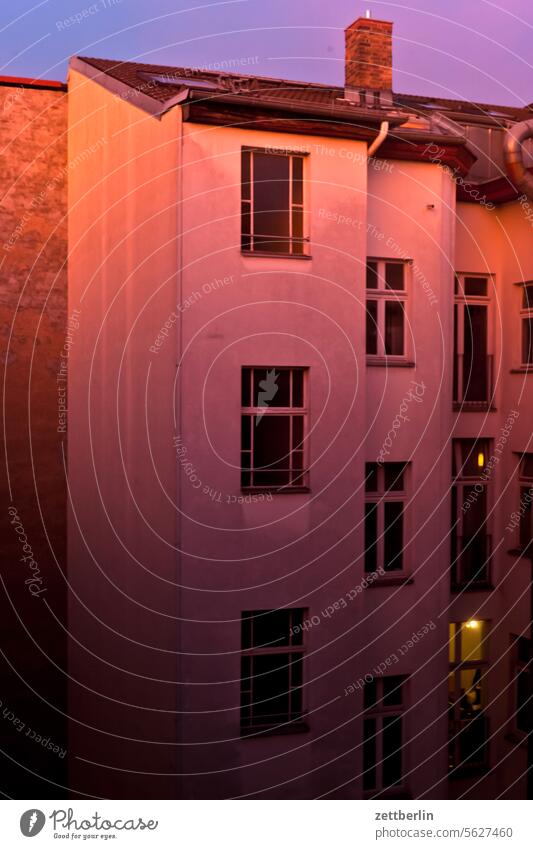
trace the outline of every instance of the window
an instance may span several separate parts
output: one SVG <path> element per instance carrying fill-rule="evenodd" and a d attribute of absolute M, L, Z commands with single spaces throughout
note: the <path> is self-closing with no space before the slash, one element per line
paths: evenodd
<path fill-rule="evenodd" d="M 403 717 L 406 682 L 405 676 L 384 676 L 364 685 L 363 696 L 363 791 L 378 791 L 401 786 L 404 771 L 403 766 L 403 744 L 404 740 Z"/>
<path fill-rule="evenodd" d="M 406 283 L 406 263 L 368 258 L 366 268 L 366 352 L 369 357 L 405 357 L 406 346 L 405 339 L 405 311 L 407 294 Z"/>
<path fill-rule="evenodd" d="M 367 463 L 365 467 L 365 572 L 374 572 L 380 567 L 387 572 L 402 571 L 404 566 L 403 550 L 404 542 L 404 512 L 406 463 L 400 462 L 380 463 Z"/>
<path fill-rule="evenodd" d="M 464 622 L 450 624 L 449 658 L 450 662 L 449 687 L 449 769 L 483 767 L 488 763 L 488 720 L 484 711 L 487 702 L 485 676 L 488 668 L 486 646 L 488 623 L 480 620 L 471 620 Z"/>
<path fill-rule="evenodd" d="M 528 367 L 533 365 L 533 281 L 527 281 L 522 286 L 520 315 L 521 325 L 521 363 L 522 367 Z"/>
<path fill-rule="evenodd" d="M 490 352 L 490 288 L 492 281 L 491 276 L 456 275 L 455 280 L 453 397 L 454 405 L 467 409 L 486 409 L 492 398 L 492 368 L 493 358 Z"/>
<path fill-rule="evenodd" d="M 489 441 L 485 439 L 476 440 L 453 440 L 451 531 L 451 580 L 452 588 L 472 588 L 489 587 L 490 581 L 491 538 L 487 531 L 489 475 L 487 471 L 489 460 Z"/>
<path fill-rule="evenodd" d="M 302 695 L 303 675 L 303 633 L 304 609 L 246 611 L 242 613 L 241 626 L 242 653 L 241 660 L 241 730 L 244 734 L 276 728 L 286 732 L 288 723 L 301 725 L 304 716 Z"/>
<path fill-rule="evenodd" d="M 520 502 L 519 517 L 519 535 L 520 549 L 525 552 L 530 546 L 533 540 L 532 510 L 533 494 L 533 454 L 522 454 L 519 470 Z"/>
<path fill-rule="evenodd" d="M 511 635 L 510 642 L 510 655 L 511 659 L 510 678 L 510 711 L 512 732 L 522 734 L 527 734 L 529 730 L 529 686 L 530 641 L 526 637 Z"/>
<path fill-rule="evenodd" d="M 307 418 L 306 393 L 306 368 L 246 367 L 242 369 L 241 465 L 241 486 L 245 488 L 264 488 L 282 491 L 306 488 L 308 484 L 308 473 L 306 463 L 306 440 Z"/>
<path fill-rule="evenodd" d="M 242 183 L 241 226 L 242 231 L 241 246 L 243 251 L 294 255 L 302 257 L 307 240 L 304 236 L 304 156 L 271 151 L 243 148 L 241 155 Z"/>

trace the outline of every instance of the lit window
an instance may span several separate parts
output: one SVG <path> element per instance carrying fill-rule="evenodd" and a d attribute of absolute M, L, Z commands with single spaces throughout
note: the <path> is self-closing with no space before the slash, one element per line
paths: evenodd
<path fill-rule="evenodd" d="M 406 273 L 406 262 L 391 261 L 368 258 L 366 268 L 366 352 L 368 357 L 406 357 L 405 325 L 406 321 L 405 314 L 407 296 Z"/>
<path fill-rule="evenodd" d="M 490 577 L 491 537 L 487 531 L 488 509 L 488 497 L 490 477 L 488 466 L 490 459 L 490 441 L 485 439 L 476 440 L 457 440 L 453 441 L 451 535 L 451 578 L 452 588 L 463 588 L 467 586 L 489 587 Z"/>
<path fill-rule="evenodd" d="M 304 654 L 303 633 L 304 609 L 246 611 L 242 613 L 241 626 L 242 653 L 241 660 L 241 730 L 243 734 L 255 733 L 276 728 L 285 731 L 288 724 L 302 725 L 304 715 L 302 690 L 303 682 L 303 658 Z"/>
<path fill-rule="evenodd" d="M 490 403 L 492 396 L 492 367 L 493 359 L 490 347 L 491 343 L 491 300 L 492 278 L 488 276 L 456 275 L 455 282 L 454 326 L 454 347 L 453 396 L 454 404 L 466 409 L 485 407 Z"/>
<path fill-rule="evenodd" d="M 451 623 L 450 629 L 449 720 L 449 769 L 466 769 L 485 767 L 488 760 L 488 720 L 484 711 L 487 700 L 486 694 L 487 650 L 487 621 L 473 619 L 460 623 Z"/>
<path fill-rule="evenodd" d="M 307 240 L 304 236 L 304 156 L 244 148 L 241 155 L 242 181 L 241 225 L 242 229 L 241 245 L 243 251 L 296 255 L 303 255 Z"/>
<path fill-rule="evenodd" d="M 364 685 L 363 694 L 363 791 L 378 791 L 389 788 L 401 786 L 403 775 L 403 745 L 404 741 L 403 716 L 406 685 L 406 676 L 386 676 L 377 678 Z"/>
<path fill-rule="evenodd" d="M 308 474 L 306 462 L 306 439 L 307 417 L 306 394 L 306 368 L 246 367 L 242 369 L 241 465 L 241 486 L 245 488 L 265 488 L 280 491 L 308 486 Z"/>
<path fill-rule="evenodd" d="M 367 463 L 365 467 L 365 572 L 374 572 L 380 567 L 386 572 L 402 571 L 404 566 L 404 512 L 406 468 L 407 463 L 392 462 L 383 464 Z"/>

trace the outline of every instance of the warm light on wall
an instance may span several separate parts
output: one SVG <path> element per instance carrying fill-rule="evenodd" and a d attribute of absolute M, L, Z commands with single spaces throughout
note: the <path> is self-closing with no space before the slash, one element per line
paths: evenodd
<path fill-rule="evenodd" d="M 483 467 L 485 463 L 484 457 L 484 453 L 483 452 L 479 452 L 477 458 L 477 464 L 478 468 L 483 468 Z"/>
<path fill-rule="evenodd" d="M 475 620 L 470 620 L 465 623 L 466 624 L 466 628 L 471 629 L 478 629 L 480 624 L 479 621 Z"/>

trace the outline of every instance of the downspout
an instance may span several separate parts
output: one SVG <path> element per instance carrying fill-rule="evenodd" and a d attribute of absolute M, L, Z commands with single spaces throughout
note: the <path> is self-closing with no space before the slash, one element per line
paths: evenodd
<path fill-rule="evenodd" d="M 533 174 L 530 174 L 524 165 L 522 144 L 527 139 L 533 137 L 533 119 L 518 123 L 513 126 L 507 131 L 504 144 L 504 157 L 507 173 L 510 179 L 515 186 L 517 190 L 525 194 L 531 199 L 533 199 Z"/>
<path fill-rule="evenodd" d="M 385 140 L 388 134 L 389 130 L 389 121 L 382 121 L 379 132 L 377 136 L 372 143 L 368 148 L 367 155 L 369 157 L 373 155 Z"/>

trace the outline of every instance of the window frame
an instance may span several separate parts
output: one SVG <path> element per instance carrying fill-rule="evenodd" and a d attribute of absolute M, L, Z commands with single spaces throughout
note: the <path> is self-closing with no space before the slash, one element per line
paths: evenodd
<path fill-rule="evenodd" d="M 510 641 L 509 652 L 510 656 L 509 667 L 509 732 L 513 738 L 521 740 L 526 740 L 528 735 L 528 730 L 518 727 L 519 705 L 518 697 L 519 676 L 525 672 L 527 682 L 531 671 L 527 668 L 531 666 L 530 651 L 529 645 L 530 641 L 529 637 L 522 635 L 510 634 Z M 524 641 L 528 660 L 523 660 L 520 656 L 520 641 Z M 529 681 L 528 683 L 528 697 L 529 695 Z"/>
<path fill-rule="evenodd" d="M 305 662 L 306 648 L 303 625 L 308 615 L 307 608 L 272 608 L 257 610 L 244 610 L 241 614 L 240 695 L 240 737 L 277 734 L 298 733 L 309 730 L 305 700 L 306 691 L 305 684 Z M 253 661 L 255 657 L 285 655 L 299 658 L 301 665 L 301 683 L 291 687 L 293 671 L 292 663 L 287 667 L 289 708 L 286 721 L 278 722 L 254 722 L 253 709 L 255 702 L 253 697 L 254 687 Z M 287 644 L 253 646 L 253 623 L 257 616 L 283 612 L 288 614 Z M 293 712 L 291 708 L 294 692 L 300 690 L 301 710 Z M 244 645 L 244 619 L 250 619 L 250 645 Z M 244 675 L 246 659 L 249 659 L 250 675 Z M 244 717 L 248 708 L 250 712 L 250 721 L 245 721 Z M 296 631 L 295 619 L 301 623 Z M 249 695 L 249 705 L 245 699 Z M 296 635 L 300 640 L 293 640 Z M 265 718 L 260 713 L 259 718 Z"/>
<path fill-rule="evenodd" d="M 365 462 L 364 521 L 364 568 L 365 574 L 371 574 L 378 570 L 380 577 L 376 580 L 404 579 L 408 573 L 406 566 L 406 540 L 408 533 L 406 514 L 406 506 L 408 502 L 410 461 L 396 461 L 392 460 L 383 463 L 373 462 Z M 386 569 L 385 564 L 385 541 L 387 528 L 385 524 L 385 503 L 402 503 L 401 520 L 402 545 L 401 568 Z M 367 555 L 370 548 L 367 544 L 366 533 L 367 505 L 376 505 L 376 509 L 372 511 L 376 516 L 376 564 L 367 566 Z M 394 465 L 403 465 L 403 489 L 386 489 L 385 480 L 385 469 Z M 377 489 L 373 491 L 367 488 L 369 466 L 375 466 L 377 477 Z M 395 525 L 397 519 L 390 524 Z"/>
<path fill-rule="evenodd" d="M 367 323 L 365 333 L 365 350 L 366 362 L 370 364 L 404 364 L 408 362 L 411 348 L 408 337 L 409 317 L 408 307 L 411 293 L 411 272 L 413 261 L 409 259 L 400 259 L 396 257 L 385 257 L 367 256 L 365 266 L 365 319 Z M 386 302 L 401 303 L 403 311 L 403 352 L 399 354 L 387 354 L 386 349 Z M 376 352 L 368 353 L 368 335 L 367 330 L 369 317 L 368 306 L 370 301 L 376 301 Z M 386 265 L 392 265 L 403 266 L 403 289 L 386 288 Z M 374 263 L 378 266 L 376 272 L 377 288 L 368 288 L 368 267 L 370 263 Z"/>
<path fill-rule="evenodd" d="M 482 700 L 478 715 L 483 719 L 485 727 L 485 739 L 484 758 L 477 763 L 465 764 L 458 761 L 456 766 L 450 765 L 450 771 L 456 775 L 468 771 L 472 771 L 486 768 L 490 762 L 490 735 L 487 708 L 490 702 L 487 695 L 488 685 L 487 674 L 490 670 L 489 651 L 489 643 L 491 627 L 491 621 L 485 620 L 477 620 L 484 626 L 480 644 L 483 656 L 479 659 L 463 659 L 462 648 L 462 633 L 469 620 L 449 623 L 455 627 L 454 636 L 454 659 L 449 658 L 448 695 L 452 692 L 449 679 L 453 676 L 454 686 L 453 692 L 455 701 L 449 704 L 449 745 L 456 753 L 460 744 L 459 736 L 461 732 L 454 731 L 464 723 L 464 728 L 469 726 L 461 717 L 461 703 L 462 699 L 461 691 L 461 671 L 481 670 L 480 679 L 482 683 Z M 453 724 L 453 736 L 450 732 Z M 453 642 L 450 638 L 450 647 Z"/>
<path fill-rule="evenodd" d="M 524 307 L 524 299 L 526 291 L 530 286 L 533 290 L 533 280 L 527 280 L 516 284 L 520 297 L 519 311 L 520 331 L 518 338 L 519 342 L 519 369 L 528 371 L 533 369 L 533 298 L 530 302 L 528 298 L 528 306 Z M 524 360 L 524 323 L 529 320 L 531 331 L 530 343 L 531 351 L 531 360 L 527 361 Z"/>
<path fill-rule="evenodd" d="M 254 371 L 290 371 L 290 398 L 292 402 L 294 390 L 294 371 L 302 372 L 302 407 L 293 407 L 243 406 L 242 394 L 240 411 L 241 421 L 240 470 L 241 492 L 267 492 L 279 494 L 310 492 L 310 478 L 309 459 L 310 455 L 309 436 L 309 366 L 253 366 L 243 365 L 241 369 L 241 387 L 245 370 L 250 369 L 250 402 L 254 401 Z M 288 459 L 289 465 L 288 472 L 290 480 L 297 473 L 301 478 L 301 482 L 294 484 L 290 483 L 282 485 L 254 483 L 254 473 L 264 473 L 265 469 L 255 469 L 253 465 L 254 453 L 254 426 L 250 421 L 250 448 L 244 449 L 242 439 L 242 422 L 244 418 L 255 418 L 260 411 L 262 419 L 274 416 L 290 418 Z M 303 419 L 301 448 L 293 448 L 294 429 L 293 418 L 300 415 Z M 293 466 L 295 452 L 302 455 L 302 470 Z M 243 462 L 245 454 L 249 455 L 250 461 L 249 469 L 244 467 Z M 243 480 L 245 474 L 250 474 L 250 484 L 245 484 Z"/>
<path fill-rule="evenodd" d="M 493 513 L 491 507 L 493 492 L 490 475 L 483 477 L 484 472 L 491 455 L 492 439 L 483 437 L 475 439 L 461 438 L 452 440 L 452 477 L 451 494 L 452 520 L 450 532 L 450 579 L 452 591 L 470 589 L 478 591 L 491 589 L 492 562 L 492 536 L 491 529 Z M 477 493 L 475 488 L 478 484 L 483 487 L 485 499 L 485 533 L 479 539 L 485 539 L 486 550 L 485 577 L 474 580 L 475 576 L 467 580 L 457 576 L 462 567 L 461 554 L 468 549 L 460 542 L 465 539 L 464 527 L 465 517 L 469 514 L 470 508 L 463 510 L 462 506 L 468 503 L 468 491 Z M 472 445 L 469 453 L 474 455 L 482 450 L 485 458 L 483 466 L 479 468 L 479 474 L 472 475 L 465 473 L 461 447 L 467 443 Z M 479 535 L 475 534 L 472 539 Z"/>
<path fill-rule="evenodd" d="M 241 150 L 241 253 L 248 256 L 280 257 L 298 259 L 310 259 L 309 250 L 310 238 L 308 234 L 308 217 L 305 212 L 308 207 L 308 190 L 306 178 L 306 163 L 309 153 L 305 151 L 293 151 L 289 149 L 264 148 L 244 145 Z M 254 176 L 254 154 L 260 154 L 287 158 L 289 162 L 289 169 L 288 188 L 289 192 L 288 209 L 289 237 L 274 236 L 267 234 L 255 233 L 254 226 L 255 187 Z M 287 241 L 288 251 L 275 251 L 265 250 L 254 245 L 254 240 L 266 237 L 278 242 Z M 294 201 L 294 190 L 296 181 L 294 177 L 294 159 L 300 159 L 302 163 L 302 203 Z M 249 156 L 249 197 L 245 197 L 244 160 L 245 156 Z M 294 236 L 294 215 L 297 211 L 301 212 L 302 230 L 301 236 Z M 249 217 L 250 233 L 245 233 L 244 227 L 245 215 L 245 205 L 247 205 L 247 213 Z M 297 245 L 301 245 L 301 250 L 294 249 Z"/>
<path fill-rule="evenodd" d="M 365 706 L 365 690 L 369 684 L 363 685 L 362 732 L 362 767 L 361 771 L 363 792 L 364 798 L 407 792 L 406 777 L 409 773 L 408 753 L 406 727 L 407 722 L 409 674 L 377 676 L 373 678 L 370 685 L 375 685 L 377 697 L 375 702 L 368 707 Z M 384 720 L 398 718 L 401 722 L 401 742 L 400 746 L 401 776 L 399 783 L 387 785 L 383 783 L 383 768 L 387 755 L 384 756 Z M 392 679 L 401 679 L 401 702 L 389 706 L 384 704 L 384 681 Z M 376 775 L 375 785 L 370 787 L 364 761 L 365 753 L 365 744 L 374 741 L 374 767 Z M 368 719 L 375 722 L 375 730 L 372 736 L 368 738 L 365 734 L 365 723 Z"/>
<path fill-rule="evenodd" d="M 493 375 L 494 353 L 494 300 L 493 295 L 495 284 L 495 275 L 491 273 L 484 273 L 456 272 L 454 276 L 454 340 L 453 363 L 453 409 L 467 412 L 482 411 L 494 408 L 494 386 Z M 465 309 L 468 305 L 477 306 L 482 306 L 486 308 L 487 333 L 486 344 L 487 376 L 486 399 L 477 401 L 465 399 L 466 388 L 463 384 L 463 366 L 465 353 L 464 349 L 465 335 Z M 467 279 L 487 280 L 487 289 L 485 295 L 477 295 L 467 294 L 465 288 L 465 280 Z"/>

